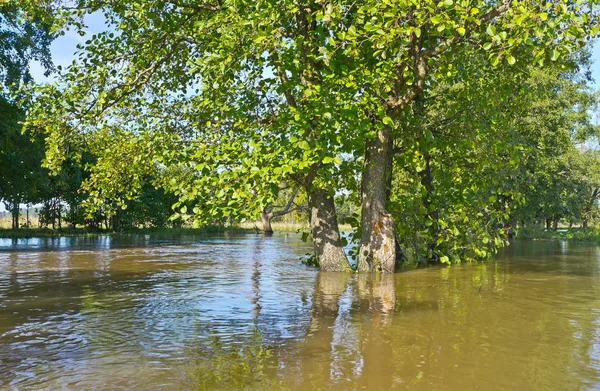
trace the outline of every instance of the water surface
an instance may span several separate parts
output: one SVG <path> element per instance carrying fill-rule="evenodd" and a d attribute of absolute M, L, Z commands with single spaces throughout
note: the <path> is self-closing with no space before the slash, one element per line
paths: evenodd
<path fill-rule="evenodd" d="M 560 242 L 518 241 L 500 254 L 493 263 L 413 270 L 388 276 L 319 273 L 300 264 L 297 259 L 311 249 L 294 234 L 266 237 L 258 235 L 153 237 L 140 236 L 13 240 L 0 238 L 0 390 L 38 390 L 311 389 L 342 390 L 374 389 L 446 390 L 483 389 L 572 390 L 600 388 L 600 247 Z"/>

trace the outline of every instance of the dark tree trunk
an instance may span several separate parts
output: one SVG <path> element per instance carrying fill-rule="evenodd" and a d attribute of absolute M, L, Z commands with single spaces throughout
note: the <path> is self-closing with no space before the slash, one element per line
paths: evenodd
<path fill-rule="evenodd" d="M 75 222 L 76 216 L 76 210 L 74 206 L 71 206 L 70 209 L 71 220 L 71 224 L 70 224 L 72 229 L 75 229 L 76 227 L 76 220 Z"/>
<path fill-rule="evenodd" d="M 310 227 L 313 243 L 315 255 L 322 271 L 345 271 L 350 270 L 350 266 L 342 245 L 338 225 L 334 200 L 327 190 L 321 189 L 308 189 L 308 203 L 310 214 Z"/>
<path fill-rule="evenodd" d="M 513 230 L 512 228 L 513 226 L 514 225 L 509 222 L 508 222 L 504 224 L 504 228 L 505 240 L 508 240 L 512 238 L 513 236 Z"/>
<path fill-rule="evenodd" d="M 439 261 L 439 257 L 436 251 L 436 244 L 439 233 L 438 225 L 439 215 L 438 210 L 433 201 L 434 194 L 433 175 L 431 169 L 431 159 L 429 153 L 424 153 L 425 169 L 419 173 L 421 185 L 425 188 L 426 192 L 422 200 L 422 203 L 426 211 L 426 219 L 430 219 L 432 223 L 427 229 L 430 239 L 427 245 L 427 249 L 430 261 Z"/>
<path fill-rule="evenodd" d="M 262 223 L 263 231 L 266 234 L 272 234 L 273 230 L 271 224 L 271 220 L 273 216 L 273 212 L 266 212 L 264 211 L 260 213 L 261 223 Z"/>
<path fill-rule="evenodd" d="M 546 229 L 549 230 L 551 229 L 551 219 L 546 219 Z"/>
<path fill-rule="evenodd" d="M 362 205 L 360 246 L 358 262 L 358 270 L 363 272 L 370 271 L 378 271 L 394 273 L 396 264 L 396 244 L 393 217 L 386 211 L 387 195 L 387 184 L 389 183 L 391 154 L 390 145 L 390 128 L 386 126 L 377 133 L 376 137 L 367 141 L 366 145 L 364 169 L 362 176 Z"/>
<path fill-rule="evenodd" d="M 559 220 L 557 217 L 556 220 L 555 218 L 553 222 L 552 229 L 553 231 L 557 231 L 558 226 L 558 222 Z"/>
<path fill-rule="evenodd" d="M 592 194 L 589 201 L 585 207 L 583 208 L 582 215 L 582 225 L 583 229 L 588 227 L 589 219 L 592 213 L 593 207 L 596 202 L 597 199 L 600 195 L 600 188 L 594 188 L 592 192 Z"/>
<path fill-rule="evenodd" d="M 18 230 L 19 228 L 19 214 L 20 216 L 19 203 L 14 202 L 16 203 L 13 203 L 12 216 L 12 229 L 14 230 Z"/>

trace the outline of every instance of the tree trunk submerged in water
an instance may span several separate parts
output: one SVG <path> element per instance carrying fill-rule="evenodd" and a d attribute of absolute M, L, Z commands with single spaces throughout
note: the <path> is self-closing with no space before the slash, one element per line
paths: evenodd
<path fill-rule="evenodd" d="M 269 235 L 273 234 L 273 230 L 271 224 L 271 220 L 273 216 L 273 212 L 261 212 L 260 215 L 261 222 L 264 234 Z"/>
<path fill-rule="evenodd" d="M 312 189 L 308 191 L 308 203 L 310 215 L 310 228 L 313 241 L 314 250 L 319 266 L 322 271 L 346 271 L 350 270 L 349 263 L 343 248 L 339 231 L 335 206 L 334 199 L 326 189 Z"/>
<path fill-rule="evenodd" d="M 394 224 L 392 216 L 386 211 L 387 195 L 387 187 L 391 173 L 391 167 L 390 160 L 392 160 L 390 138 L 391 129 L 387 126 L 378 132 L 375 138 L 367 141 L 365 155 L 365 165 L 362 177 L 362 203 L 360 247 L 358 263 L 358 270 L 363 272 L 376 271 L 391 273 L 395 272 L 397 247 L 394 231 Z"/>
<path fill-rule="evenodd" d="M 20 210 L 19 207 L 20 206 L 18 203 L 14 203 L 13 209 L 12 212 L 12 228 L 13 230 L 17 230 L 20 228 L 19 225 Z"/>

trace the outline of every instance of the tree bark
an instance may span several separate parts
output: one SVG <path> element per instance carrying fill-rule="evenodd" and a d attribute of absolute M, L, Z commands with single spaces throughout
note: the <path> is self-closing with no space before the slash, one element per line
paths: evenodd
<path fill-rule="evenodd" d="M 264 212 L 264 211 L 260 213 L 261 222 L 263 228 L 263 232 L 268 235 L 273 234 L 273 230 L 271 224 L 271 220 L 273 216 L 273 212 Z"/>
<path fill-rule="evenodd" d="M 390 169 L 391 152 L 390 145 L 390 137 L 391 129 L 386 125 L 382 130 L 378 131 L 376 137 L 367 141 L 366 145 L 364 169 L 362 176 L 362 205 L 360 246 L 358 264 L 358 270 L 364 272 L 375 271 L 394 273 L 396 264 L 396 244 L 393 218 L 386 210 L 388 178 L 391 174 Z"/>
<path fill-rule="evenodd" d="M 313 241 L 314 251 L 319 265 L 322 271 L 346 271 L 350 270 L 350 266 L 341 242 L 341 238 L 339 232 L 334 200 L 327 190 L 323 189 L 307 189 L 308 195 L 308 202 L 310 213 L 310 228 Z"/>
<path fill-rule="evenodd" d="M 16 203 L 13 203 L 12 218 L 12 229 L 14 230 L 18 230 L 19 228 L 19 214 L 20 216 L 19 203 L 14 202 Z"/>

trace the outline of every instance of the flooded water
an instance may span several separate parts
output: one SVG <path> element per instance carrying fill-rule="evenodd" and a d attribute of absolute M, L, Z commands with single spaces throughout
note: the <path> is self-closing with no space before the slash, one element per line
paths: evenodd
<path fill-rule="evenodd" d="M 223 236 L 149 237 L 145 236 L 12 240 L 0 239 L 0 390 L 151 390 L 206 389 L 382 390 L 386 389 L 439 390 L 567 390 L 600 389 L 600 247 L 560 242 L 518 241 L 489 263 L 413 270 L 386 276 L 319 273 L 298 263 L 299 257 L 311 249 L 295 235 L 261 236 L 257 235 Z"/>

